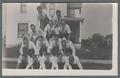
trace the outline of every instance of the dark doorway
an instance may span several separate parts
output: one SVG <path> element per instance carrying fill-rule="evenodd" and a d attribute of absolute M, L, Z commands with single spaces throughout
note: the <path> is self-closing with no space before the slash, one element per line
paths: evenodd
<path fill-rule="evenodd" d="M 76 44 L 77 43 L 79 43 L 80 30 L 80 21 L 76 20 L 67 20 L 66 23 L 70 26 L 71 32 L 72 30 L 71 37 L 70 38 L 72 42 Z"/>

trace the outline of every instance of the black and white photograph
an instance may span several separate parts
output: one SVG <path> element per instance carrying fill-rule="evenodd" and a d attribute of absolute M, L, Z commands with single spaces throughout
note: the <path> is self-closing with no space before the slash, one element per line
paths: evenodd
<path fill-rule="evenodd" d="M 12 76 L 17 75 L 40 76 L 45 75 L 43 76 L 50 75 L 75 75 L 79 76 L 80 75 L 103 75 L 101 74 L 108 75 L 116 75 L 117 73 L 117 3 L 3 3 L 2 6 L 2 43 L 3 41 L 2 48 L 2 69 L 3 75 L 7 76 L 12 75 Z"/>

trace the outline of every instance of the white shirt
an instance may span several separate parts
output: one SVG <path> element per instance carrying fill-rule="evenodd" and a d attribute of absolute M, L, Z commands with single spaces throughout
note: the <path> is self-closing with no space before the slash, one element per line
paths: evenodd
<path fill-rule="evenodd" d="M 61 30 L 59 31 L 66 33 L 71 33 L 71 32 L 70 28 L 68 24 L 67 24 L 64 26 L 65 27 L 61 26 Z"/>
<path fill-rule="evenodd" d="M 64 19 L 64 16 L 61 15 L 59 19 L 58 18 L 55 14 L 53 17 L 54 22 L 55 21 L 58 21 Z"/>
<path fill-rule="evenodd" d="M 38 60 L 39 60 L 40 64 L 43 65 L 45 64 L 45 57 L 43 55 L 42 57 L 40 56 Z"/>
<path fill-rule="evenodd" d="M 57 57 L 55 56 L 56 57 L 52 56 L 50 58 L 51 62 L 53 65 L 57 65 Z"/>
<path fill-rule="evenodd" d="M 44 31 L 40 28 L 38 29 L 36 29 L 34 34 L 31 29 L 28 34 L 29 40 L 32 36 L 33 39 L 35 39 L 39 36 L 44 36 Z"/>
<path fill-rule="evenodd" d="M 51 25 L 47 24 L 44 30 L 44 32 L 51 32 L 49 31 L 54 30 L 54 26 L 49 26 Z"/>
<path fill-rule="evenodd" d="M 51 27 L 49 24 L 47 24 L 44 30 L 44 38 L 46 38 L 47 32 L 50 34 L 52 30 L 53 31 L 54 30 L 54 26 Z"/>
<path fill-rule="evenodd" d="M 60 29 L 61 29 L 59 25 L 58 27 L 54 27 L 55 33 L 59 35 Z"/>

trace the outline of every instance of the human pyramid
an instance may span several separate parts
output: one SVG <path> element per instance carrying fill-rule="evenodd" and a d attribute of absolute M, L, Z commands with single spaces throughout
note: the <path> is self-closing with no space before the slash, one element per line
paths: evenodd
<path fill-rule="evenodd" d="M 56 15 L 52 18 L 49 18 L 49 17 L 44 11 L 41 6 L 39 6 L 37 7 L 38 13 L 38 18 L 36 18 L 40 21 L 40 25 L 38 29 L 35 24 L 31 24 L 30 26 L 31 32 L 27 34 L 24 34 L 24 36 L 21 43 L 20 50 L 20 55 L 18 59 L 17 67 L 15 68 L 26 69 L 83 69 L 83 68 L 78 57 L 75 54 L 76 51 L 74 45 L 70 39 L 71 30 L 70 29 L 68 23 L 67 25 L 65 20 L 61 15 L 61 11 L 59 10 L 56 11 Z"/>

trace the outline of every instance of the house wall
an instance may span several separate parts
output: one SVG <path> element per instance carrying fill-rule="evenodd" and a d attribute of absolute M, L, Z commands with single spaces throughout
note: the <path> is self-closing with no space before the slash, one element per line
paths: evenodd
<path fill-rule="evenodd" d="M 28 24 L 33 23 L 35 22 L 35 17 L 37 12 L 36 9 L 33 8 L 36 8 L 37 5 L 29 4 L 32 6 L 28 6 L 27 4 L 28 9 L 27 7 L 27 13 L 20 13 L 20 4 L 18 3 L 6 3 L 2 5 L 6 6 L 5 7 L 6 11 L 7 11 L 5 15 L 6 16 L 5 20 L 6 22 L 5 26 L 6 24 L 6 44 L 10 45 L 14 45 L 18 44 L 21 40 L 22 39 L 17 38 L 17 24 L 21 22 L 30 23 Z"/>
<path fill-rule="evenodd" d="M 80 36 L 79 40 L 84 39 L 85 39 L 92 36 L 95 33 L 99 33 L 103 35 L 109 34 L 112 33 L 112 5 L 110 4 L 103 4 L 102 6 L 99 4 L 94 4 L 86 3 L 82 5 L 82 9 L 80 14 L 78 9 L 77 11 L 76 9 L 75 14 L 75 16 L 79 18 L 85 18 L 85 21 L 80 26 Z M 17 24 L 21 22 L 24 22 L 29 24 L 30 25 L 32 23 L 36 24 L 37 11 L 36 7 L 39 5 L 41 4 L 39 3 L 28 3 L 27 6 L 27 13 L 20 13 L 20 4 L 18 3 L 4 3 L 3 6 L 4 6 L 3 9 L 3 28 L 6 29 L 6 42 L 7 46 L 11 45 L 15 45 L 19 43 L 22 40 L 19 38 L 17 38 Z M 55 6 L 55 10 L 59 9 L 60 10 L 62 11 L 62 15 L 65 16 L 67 15 L 67 3 L 56 3 Z M 49 6 L 50 5 L 48 5 L 47 10 Z"/>

